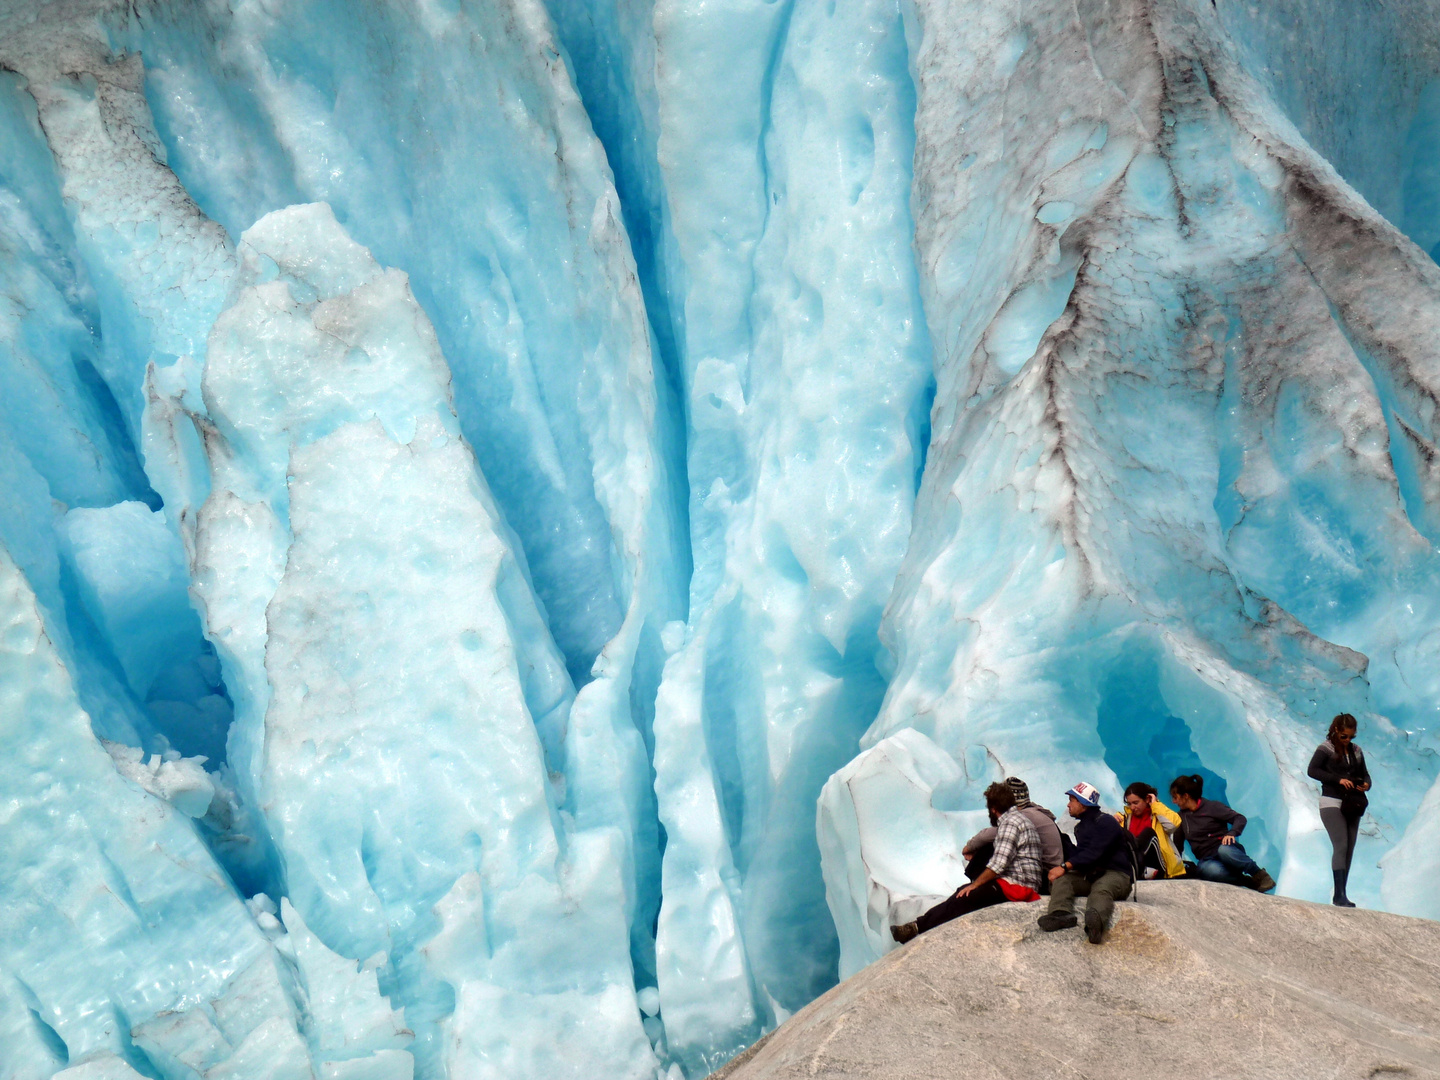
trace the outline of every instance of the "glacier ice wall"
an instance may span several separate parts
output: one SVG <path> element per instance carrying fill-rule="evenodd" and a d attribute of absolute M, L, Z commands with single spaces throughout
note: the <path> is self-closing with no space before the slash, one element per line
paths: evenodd
<path fill-rule="evenodd" d="M 196 594 L 210 634 L 245 692 L 232 735 L 232 754 L 266 816 L 291 902 L 315 933 L 348 956 L 386 955 L 386 989 L 405 1003 L 421 1073 L 582 1075 L 587 1067 L 629 1076 L 642 1071 L 651 1054 L 634 1001 L 628 943 L 630 822 L 622 813 L 624 791 L 596 800 L 592 773 L 614 786 L 628 759 L 613 730 L 574 715 L 579 707 L 506 528 L 450 407 L 448 366 L 403 274 L 380 268 L 321 205 L 297 205 L 263 218 L 242 237 L 237 293 L 211 332 L 202 383 L 205 437 L 211 484 L 194 532 Z M 526 1015 L 561 1011 L 606 1034 L 612 1052 L 590 1043 L 584 1061 L 568 1062 L 569 1042 L 493 1045 L 475 1031 L 446 1038 L 434 1029 L 443 1016 L 465 1031 L 469 1012 L 481 1011 L 497 1034 L 520 1027 Z M 633 1005 L 617 1010 L 612 986 Z"/>
<path fill-rule="evenodd" d="M 1072 772 L 1101 776 L 1112 800 L 1129 777 L 1209 769 L 1253 819 L 1248 848 L 1281 870 L 1282 890 L 1321 899 L 1327 863 L 1305 765 L 1330 716 L 1343 708 L 1368 715 L 1367 738 L 1385 761 L 1355 872 L 1359 895 L 1423 911 L 1427 859 L 1395 860 L 1384 880 L 1375 863 L 1403 833 L 1433 776 L 1435 501 L 1434 264 L 1360 200 L 1267 101 L 1207 5 L 1112 5 L 1078 17 L 1070 5 L 989 12 L 978 24 L 948 5 L 917 5 L 917 244 L 936 349 L 938 387 L 933 444 L 907 555 L 883 629 L 895 646 L 897 671 L 867 745 L 909 725 L 921 728 L 965 766 L 972 786 L 1003 768 L 1057 792 Z M 1043 119 L 1026 109 L 1033 85 L 1067 85 L 1068 109 Z M 865 909 L 852 889 L 850 918 Z"/>
<path fill-rule="evenodd" d="M 892 4 L 791 4 L 661 4 L 655 12 L 660 159 L 670 197 L 670 226 L 687 281 L 682 289 L 691 541 L 690 619 L 665 667 L 656 706 L 656 792 L 667 837 L 658 932 L 660 999 L 670 1046 L 688 1069 L 727 1055 L 834 981 L 834 930 L 822 893 L 814 831 L 814 800 L 825 777 L 848 759 L 880 701 L 877 624 L 906 543 L 931 389 L 928 344 L 909 247 L 910 95 L 902 24 Z"/>
<path fill-rule="evenodd" d="M 1247 72 L 1258 79 L 1281 111 L 1372 207 L 1433 256 L 1440 237 L 1436 128 L 1440 115 L 1440 64 L 1433 29 L 1438 12 L 1433 2 L 1320 6 L 1294 2 L 1260 3 L 1250 1 L 1216 5 L 1222 25 L 1237 48 Z"/>
<path fill-rule="evenodd" d="M 1439 917 L 1435 727 L 1440 476 L 1436 463 L 1440 17 L 1430 0 L 1328 9 L 1287 0 L 1058 0 L 1028 4 L 791 0 L 366 0 L 0 0 L 0 570 L 6 869 L 0 877 L 0 1057 L 7 1077 L 286 1078 L 699 1077 L 890 945 L 884 927 L 947 890 L 986 782 L 1016 771 L 1050 804 L 1080 774 L 1115 799 L 1124 783 L 1198 770 L 1253 819 L 1247 841 L 1292 895 L 1323 899 L 1327 853 L 1304 763 L 1333 711 L 1356 711 L 1377 781 L 1353 883 L 1365 904 Z"/>

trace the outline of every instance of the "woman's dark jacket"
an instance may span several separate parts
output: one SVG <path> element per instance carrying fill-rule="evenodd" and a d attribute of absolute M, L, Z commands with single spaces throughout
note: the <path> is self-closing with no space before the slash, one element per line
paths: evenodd
<path fill-rule="evenodd" d="M 1349 779 L 1359 787 L 1372 781 L 1365 763 L 1364 755 L 1359 746 L 1351 744 L 1351 755 L 1348 759 L 1341 757 L 1329 739 L 1317 747 L 1307 771 L 1310 778 L 1320 781 L 1322 786 L 1322 795 L 1338 799 L 1344 796 L 1346 789 L 1340 785 L 1340 779 Z"/>

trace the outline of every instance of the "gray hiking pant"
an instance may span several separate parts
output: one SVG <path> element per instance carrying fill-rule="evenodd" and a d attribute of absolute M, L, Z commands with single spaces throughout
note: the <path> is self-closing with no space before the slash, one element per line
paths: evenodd
<path fill-rule="evenodd" d="M 1123 900 L 1129 895 L 1132 885 L 1130 875 L 1114 870 L 1108 870 L 1092 883 L 1078 874 L 1069 871 L 1052 883 L 1048 912 L 1074 912 L 1074 897 L 1079 896 L 1088 896 L 1088 910 L 1097 912 L 1108 926 L 1115 902 Z"/>
<path fill-rule="evenodd" d="M 1332 870 L 1348 870 L 1351 864 L 1358 834 L 1359 818 L 1346 818 L 1339 807 L 1321 807 L 1320 816 L 1332 844 Z"/>

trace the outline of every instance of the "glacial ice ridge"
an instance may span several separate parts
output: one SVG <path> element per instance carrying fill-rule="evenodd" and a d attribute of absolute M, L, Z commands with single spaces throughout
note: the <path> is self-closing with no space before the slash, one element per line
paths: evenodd
<path fill-rule="evenodd" d="M 0 1077 L 4 1080 L 696 1080 L 891 946 L 885 927 L 951 889 L 987 783 L 1017 773 L 1051 807 L 1082 776 L 1116 803 L 1124 783 L 1197 771 L 1252 819 L 1245 843 L 1293 898 L 1328 898 L 1328 850 L 1305 765 L 1335 711 L 1355 712 L 1376 782 L 1350 885 L 1362 905 L 1440 919 L 1440 606 L 1440 266 L 1440 12 L 1430 0 L 1325 8 L 1296 0 L 948 0 L 419 0 L 0 0 Z"/>

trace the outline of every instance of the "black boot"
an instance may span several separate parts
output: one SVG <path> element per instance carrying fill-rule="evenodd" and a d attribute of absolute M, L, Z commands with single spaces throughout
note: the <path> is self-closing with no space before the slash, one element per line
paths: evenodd
<path fill-rule="evenodd" d="M 1348 876 L 1348 869 L 1333 869 L 1334 883 L 1334 896 L 1332 902 L 1333 906 L 1353 908 L 1357 906 L 1346 897 L 1346 887 Z"/>

